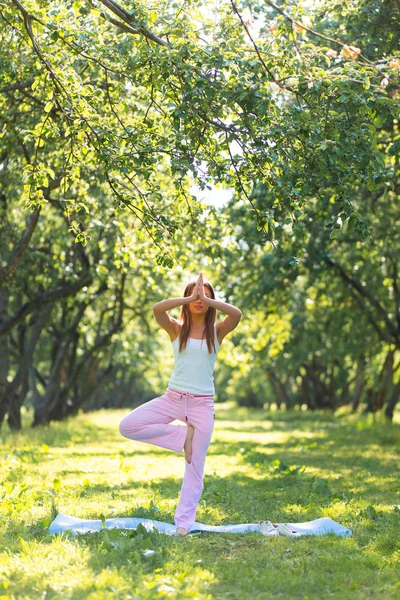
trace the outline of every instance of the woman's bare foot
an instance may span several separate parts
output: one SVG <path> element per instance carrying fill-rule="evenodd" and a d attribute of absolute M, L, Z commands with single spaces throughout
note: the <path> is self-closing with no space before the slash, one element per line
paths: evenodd
<path fill-rule="evenodd" d="M 188 534 L 188 530 L 186 530 L 186 529 L 182 527 L 178 527 L 176 530 L 177 534 L 183 536 L 187 535 Z"/>
<path fill-rule="evenodd" d="M 186 460 L 189 464 L 191 463 L 192 453 L 192 441 L 194 433 L 194 426 L 188 423 L 187 428 L 187 433 L 185 442 L 184 447 L 185 458 Z"/>

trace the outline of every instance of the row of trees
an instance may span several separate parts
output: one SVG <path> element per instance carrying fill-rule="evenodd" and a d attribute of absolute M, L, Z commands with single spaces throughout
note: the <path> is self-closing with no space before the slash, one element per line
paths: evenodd
<path fill-rule="evenodd" d="M 220 401 L 232 397 L 245 404 L 307 405 L 311 409 L 363 404 L 370 411 L 384 407 L 390 420 L 400 392 L 399 374 L 400 302 L 398 275 L 399 113 L 398 3 L 393 1 L 353 3 L 350 8 L 331 0 L 308 12 L 302 6 L 269 2 L 221 3 L 217 13 L 201 1 L 182 7 L 168 1 L 146 6 L 131 2 L 122 7 L 113 0 L 54 2 L 12 0 L 0 10 L 0 425 L 6 417 L 11 428 L 21 428 L 21 406 L 32 405 L 35 425 L 66 417 L 83 407 L 133 405 L 159 392 L 166 383 L 170 364 L 162 358 L 169 347 L 151 319 L 151 305 L 165 295 L 178 294 L 186 276 L 203 267 L 226 299 L 239 305 L 245 315 L 240 328 L 223 344 L 217 377 Z M 211 182 L 231 186 L 236 194 L 222 210 L 202 205 L 191 192 L 193 182 L 204 190 Z M 386 39 L 378 39 L 383 22 Z"/>
<path fill-rule="evenodd" d="M 216 244 L 209 247 L 213 263 L 221 265 L 217 278 L 248 312 L 248 321 L 235 335 L 235 348 L 230 359 L 232 378 L 227 393 L 239 398 L 244 403 L 261 405 L 270 399 L 288 407 L 304 403 L 309 409 L 324 408 L 332 409 L 349 404 L 355 411 L 361 405 L 371 413 L 384 408 L 386 416 L 390 421 L 400 394 L 400 289 L 398 268 L 399 258 L 399 209 L 396 193 L 390 193 L 387 199 L 362 189 L 353 199 L 355 205 L 369 213 L 372 230 L 367 244 L 355 240 L 353 232 L 340 230 L 333 236 L 318 224 L 322 208 L 308 203 L 304 216 L 295 227 L 288 227 L 282 233 L 279 246 L 282 256 L 270 250 L 263 236 L 245 216 L 238 203 L 232 202 L 225 213 L 227 227 L 231 227 L 232 236 L 229 247 L 221 249 Z M 288 271 L 285 260 L 294 247 L 300 264 Z M 261 203 L 268 202 L 267 194 L 261 194 L 253 201 Z"/>

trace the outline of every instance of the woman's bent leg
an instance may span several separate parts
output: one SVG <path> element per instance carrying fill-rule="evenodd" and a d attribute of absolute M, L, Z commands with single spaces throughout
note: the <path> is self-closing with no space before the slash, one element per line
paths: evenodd
<path fill-rule="evenodd" d="M 187 434 L 187 426 L 171 425 L 170 422 L 178 418 L 174 404 L 170 402 L 165 396 L 161 396 L 143 404 L 135 409 L 125 417 L 122 420 L 119 425 L 120 433 L 125 437 L 132 440 L 145 442 L 180 453 L 182 452 Z"/>

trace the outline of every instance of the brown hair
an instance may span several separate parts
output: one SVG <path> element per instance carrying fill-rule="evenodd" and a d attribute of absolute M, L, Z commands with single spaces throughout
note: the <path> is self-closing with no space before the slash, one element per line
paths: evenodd
<path fill-rule="evenodd" d="M 192 322 L 192 318 L 188 303 L 181 306 L 180 316 L 181 328 L 179 336 L 179 352 L 182 352 L 186 347 Z M 216 308 L 209 306 L 205 316 L 205 332 L 208 350 L 210 354 L 216 351 L 215 345 L 214 326 L 216 315 Z M 186 287 L 184 291 L 184 297 L 190 296 L 197 281 L 191 281 Z M 205 281 L 203 286 L 208 288 L 212 298 L 215 299 L 215 293 L 213 287 L 209 281 Z"/>

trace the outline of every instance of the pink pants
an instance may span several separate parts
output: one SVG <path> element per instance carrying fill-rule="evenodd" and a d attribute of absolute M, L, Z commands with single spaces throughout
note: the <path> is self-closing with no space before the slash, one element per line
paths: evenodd
<path fill-rule="evenodd" d="M 185 471 L 179 500 L 174 519 L 176 527 L 184 527 L 188 531 L 195 521 L 197 505 L 200 499 L 203 489 L 203 479 L 205 459 L 213 432 L 215 416 L 213 395 L 206 396 L 196 395 L 189 392 L 181 392 L 168 388 L 165 394 L 141 405 L 124 417 L 120 423 L 120 431 L 123 436 L 133 440 L 145 442 L 181 453 L 186 439 L 187 427 L 179 425 L 171 425 L 171 421 L 178 419 L 191 424 L 195 427 L 192 445 L 192 458 L 190 464 L 185 461 Z"/>

